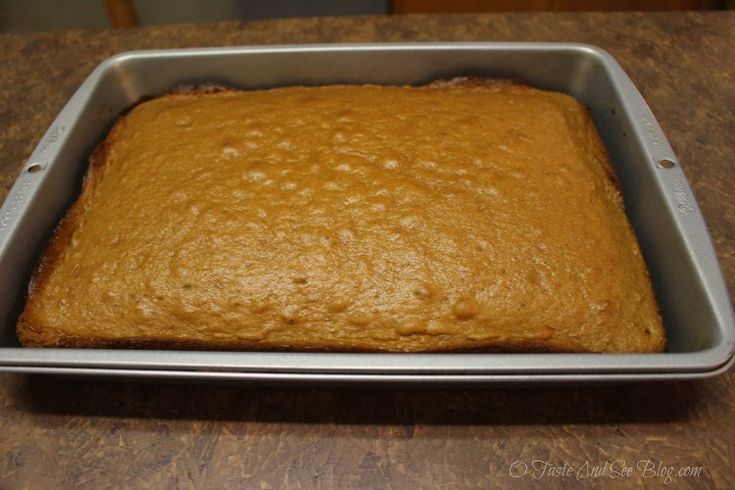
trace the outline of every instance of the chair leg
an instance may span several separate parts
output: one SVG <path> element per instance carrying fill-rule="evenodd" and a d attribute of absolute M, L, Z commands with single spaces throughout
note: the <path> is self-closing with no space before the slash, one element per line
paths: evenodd
<path fill-rule="evenodd" d="M 138 18 L 132 0 L 105 0 L 106 6 L 111 23 L 114 28 L 125 28 L 138 26 Z"/>

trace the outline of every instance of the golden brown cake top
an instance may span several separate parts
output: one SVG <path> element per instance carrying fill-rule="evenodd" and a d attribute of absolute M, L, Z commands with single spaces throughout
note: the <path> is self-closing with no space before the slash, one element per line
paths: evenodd
<path fill-rule="evenodd" d="M 664 336 L 642 257 L 625 217 L 598 135 L 586 110 L 570 96 L 507 83 L 464 84 L 419 87 L 333 86 L 175 94 L 142 103 L 121 119 L 95 158 L 84 192 L 58 232 L 19 324 L 19 337 L 28 345 L 148 345 L 217 348 L 430 351 L 475 349 L 595 351 L 651 351 L 663 348 Z"/>

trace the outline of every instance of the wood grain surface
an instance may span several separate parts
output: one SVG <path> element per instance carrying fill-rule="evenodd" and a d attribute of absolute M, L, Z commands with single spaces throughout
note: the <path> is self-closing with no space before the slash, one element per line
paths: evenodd
<path fill-rule="evenodd" d="M 558 388 L 448 389 L 353 389 L 134 384 L 80 381 L 25 375 L 0 374 L 0 488 L 504 488 L 585 486 L 623 488 L 639 485 L 676 488 L 729 488 L 735 480 L 735 426 L 731 423 L 735 405 L 735 376 L 732 371 L 717 378 L 696 382 Z M 0 199 L 4 198 L 28 156 L 55 115 L 95 65 L 113 53 L 130 49 L 283 43 L 390 41 L 584 41 L 606 48 L 621 62 L 652 108 L 679 157 L 708 222 L 730 290 L 735 286 L 735 206 L 733 202 L 735 139 L 735 13 L 578 14 L 517 14 L 333 18 L 170 26 L 112 31 L 0 35 Z"/>

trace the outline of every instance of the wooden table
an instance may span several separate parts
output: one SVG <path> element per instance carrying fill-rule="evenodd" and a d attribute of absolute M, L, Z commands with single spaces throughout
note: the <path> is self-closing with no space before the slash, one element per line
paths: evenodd
<path fill-rule="evenodd" d="M 669 467 L 675 487 L 723 488 L 735 481 L 733 462 L 735 451 L 735 376 L 732 372 L 702 382 L 660 383 L 599 387 L 453 390 L 292 388 L 131 384 L 74 381 L 27 375 L 0 375 L 0 488 L 55 488 L 124 486 L 161 488 L 414 487 L 485 488 L 544 484 L 552 488 L 577 483 L 578 476 L 593 484 L 624 487 L 639 483 L 664 483 Z M 158 27 L 120 31 L 72 32 L 0 36 L 0 126 L 0 200 L 57 112 L 96 64 L 113 53 L 134 49 L 247 44 L 386 41 L 575 41 L 593 43 L 610 51 L 619 60 L 648 101 L 681 160 L 711 230 L 730 289 L 735 288 L 735 210 L 732 188 L 735 177 L 735 90 L 735 12 L 670 14 L 528 14 L 335 18 Z M 680 470 L 695 473 L 690 477 L 678 476 Z"/>

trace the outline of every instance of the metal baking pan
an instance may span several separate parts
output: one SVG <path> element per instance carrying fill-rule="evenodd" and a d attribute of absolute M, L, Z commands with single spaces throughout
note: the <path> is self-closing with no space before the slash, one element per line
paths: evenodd
<path fill-rule="evenodd" d="M 118 54 L 97 67 L 62 110 L 33 153 L 0 210 L 0 370 L 80 376 L 193 380 L 227 380 L 275 383 L 416 383 L 451 384 L 603 382 L 701 378 L 724 372 L 732 364 L 735 332 L 731 305 L 711 241 L 692 192 L 667 141 L 646 103 L 616 61 L 607 52 L 588 45 L 545 43 L 412 43 L 406 44 L 315 45 L 141 51 Z M 214 352 L 86 349 L 26 349 L 19 346 L 14 333 L 16 320 L 23 304 L 30 273 L 55 225 L 78 193 L 87 158 L 121 112 L 144 96 L 157 96 L 179 85 L 214 83 L 244 88 L 341 83 L 420 84 L 436 79 L 467 75 L 518 79 L 542 88 L 568 92 L 590 107 L 612 160 L 623 190 L 627 210 L 649 268 L 669 340 L 667 352 L 656 354 L 385 354 Z"/>

